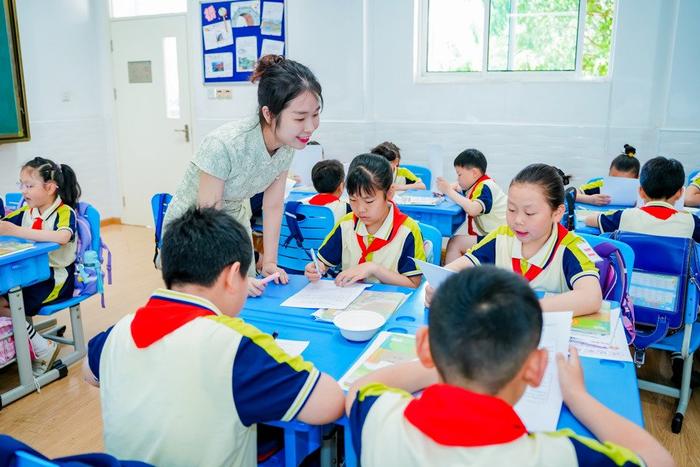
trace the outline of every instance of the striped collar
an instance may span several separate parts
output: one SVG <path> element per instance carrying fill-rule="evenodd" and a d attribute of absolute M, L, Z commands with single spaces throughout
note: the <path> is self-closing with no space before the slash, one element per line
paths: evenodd
<path fill-rule="evenodd" d="M 477 188 L 488 180 L 490 180 L 490 177 L 486 174 L 484 173 L 481 177 L 476 180 L 473 185 L 466 190 L 465 190 L 468 194 L 466 195 L 468 199 L 472 200 L 474 195 L 475 195 Z"/>
<path fill-rule="evenodd" d="M 39 218 L 43 220 L 47 220 L 50 216 L 54 214 L 59 207 L 63 204 L 61 197 L 57 195 L 55 200 L 49 208 L 45 210 L 43 214 L 41 214 L 38 208 L 30 208 L 29 211 L 30 218 L 33 220 Z"/>
<path fill-rule="evenodd" d="M 131 334 L 135 344 L 139 348 L 146 348 L 185 325 L 198 318 L 202 317 L 220 315 L 221 313 L 214 304 L 204 298 L 189 294 L 166 289 L 157 289 L 146 304 L 136 312 L 130 326 Z"/>
<path fill-rule="evenodd" d="M 393 202 L 388 202 L 389 206 L 389 211 L 380 228 L 373 234 L 369 234 L 366 226 L 358 217 L 355 228 L 356 234 L 365 237 L 372 236 L 372 238 L 379 238 L 384 240 L 388 239 L 393 229 L 394 213 L 395 206 L 394 206 Z"/>
<path fill-rule="evenodd" d="M 662 201 L 649 201 L 640 208 L 639 209 L 655 218 L 662 220 L 665 220 L 678 213 L 678 211 L 670 204 L 666 202 Z"/>
<path fill-rule="evenodd" d="M 476 393 L 459 387 L 445 384 L 437 384 L 427 388 L 419 399 L 412 400 L 407 406 L 403 416 L 415 427 L 438 444 L 449 446 L 472 447 L 507 443 L 516 440 L 527 433 L 525 426 L 511 406 L 503 400 L 493 396 Z"/>
<path fill-rule="evenodd" d="M 559 235 L 567 235 L 568 231 L 560 224 L 553 224 L 552 232 L 543 246 L 530 258 L 526 260 L 528 264 L 543 268 L 550 262 L 550 260 L 556 252 L 555 246 Z M 522 256 L 522 242 L 512 233 L 512 229 L 509 228 L 513 236 L 512 258 L 520 259 L 524 259 Z M 563 229 L 566 233 L 562 232 Z"/>

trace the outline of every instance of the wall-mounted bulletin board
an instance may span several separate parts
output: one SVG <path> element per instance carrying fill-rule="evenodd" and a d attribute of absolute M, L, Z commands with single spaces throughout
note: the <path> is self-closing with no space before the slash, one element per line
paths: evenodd
<path fill-rule="evenodd" d="M 30 138 L 28 117 L 20 51 L 19 36 L 15 4 L 15 0 L 0 0 L 0 143 L 26 141 Z"/>
<path fill-rule="evenodd" d="M 204 83 L 242 82 L 249 80 L 258 59 L 262 56 L 270 54 L 285 55 L 285 0 L 236 0 L 219 2 L 202 2 L 200 6 L 202 35 Z"/>

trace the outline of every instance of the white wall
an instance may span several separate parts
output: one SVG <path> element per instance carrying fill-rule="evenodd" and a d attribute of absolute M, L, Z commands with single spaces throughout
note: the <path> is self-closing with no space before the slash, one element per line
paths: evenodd
<path fill-rule="evenodd" d="M 21 164 L 36 156 L 42 156 L 72 166 L 83 189 L 83 199 L 92 203 L 100 210 L 103 217 L 119 216 L 121 207 L 116 168 L 114 134 L 111 113 L 111 73 L 108 44 L 109 39 L 106 2 L 86 0 L 66 0 L 47 2 L 40 0 L 23 0 L 17 2 L 21 49 L 29 112 L 31 142 L 0 145 L 0 192 L 14 191 Z"/>

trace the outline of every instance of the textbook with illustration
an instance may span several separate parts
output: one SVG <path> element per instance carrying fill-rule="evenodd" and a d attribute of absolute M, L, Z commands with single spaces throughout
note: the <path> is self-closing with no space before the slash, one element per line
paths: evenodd
<path fill-rule="evenodd" d="M 600 310 L 593 314 L 574 317 L 572 321 L 572 334 L 582 333 L 602 336 L 606 336 L 610 334 L 611 326 L 611 309 L 610 302 L 606 301 L 603 301 Z"/>
<path fill-rule="evenodd" d="M 404 362 L 412 361 L 417 359 L 415 348 L 416 344 L 415 336 L 406 334 L 382 331 L 375 339 L 365 351 L 339 381 L 339 383 L 343 389 L 348 390 L 353 383 L 362 377 L 381 368 Z"/>
<path fill-rule="evenodd" d="M 330 308 L 322 308 L 311 314 L 316 320 L 332 322 L 336 315 L 342 312 L 352 310 L 364 310 L 373 311 L 380 314 L 387 320 L 403 303 L 407 299 L 408 295 L 397 292 L 382 292 L 378 291 L 364 290 L 346 309 Z"/>
<path fill-rule="evenodd" d="M 11 240 L 0 240 L 0 256 L 4 256 L 12 254 L 21 251 L 29 249 L 34 247 L 34 244 L 31 242 L 23 242 Z"/>

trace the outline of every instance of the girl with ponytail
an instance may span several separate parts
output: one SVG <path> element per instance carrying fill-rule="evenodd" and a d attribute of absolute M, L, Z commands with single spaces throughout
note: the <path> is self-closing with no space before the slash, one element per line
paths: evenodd
<path fill-rule="evenodd" d="M 0 235 L 17 237 L 33 241 L 58 243 L 60 248 L 49 253 L 50 277 L 45 281 L 23 288 L 24 310 L 26 315 L 35 316 L 41 308 L 54 302 L 67 299 L 73 296 L 76 253 L 76 217 L 74 209 L 82 192 L 71 166 L 59 164 L 41 157 L 35 157 L 21 167 L 19 186 L 26 203 L 23 207 L 11 213 L 0 222 Z M 35 377 L 50 369 L 59 351 L 58 344 L 39 335 L 28 320 L 27 328 L 30 339 L 33 360 L 32 364 Z M 0 315 L 9 316 L 10 312 L 7 296 L 0 296 Z"/>

